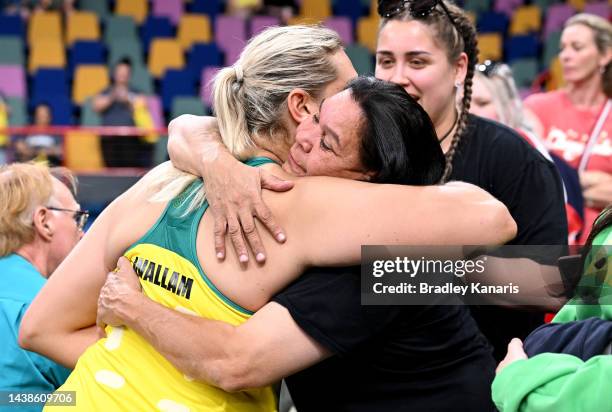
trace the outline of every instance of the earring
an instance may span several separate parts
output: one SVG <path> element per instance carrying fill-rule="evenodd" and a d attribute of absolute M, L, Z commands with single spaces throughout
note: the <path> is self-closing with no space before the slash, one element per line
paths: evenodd
<path fill-rule="evenodd" d="M 462 86 L 462 82 L 458 81 L 456 81 L 454 85 L 457 89 L 461 87 Z"/>

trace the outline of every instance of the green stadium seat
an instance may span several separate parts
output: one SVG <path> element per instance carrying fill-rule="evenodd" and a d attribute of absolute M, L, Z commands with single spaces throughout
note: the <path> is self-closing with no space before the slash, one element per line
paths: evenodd
<path fill-rule="evenodd" d="M 153 80 L 147 68 L 144 64 L 140 63 L 138 64 L 133 64 L 132 69 L 132 75 L 130 85 L 141 93 L 146 94 L 154 94 L 154 89 Z"/>
<path fill-rule="evenodd" d="M 105 20 L 110 14 L 109 12 L 109 8 L 107 0 L 79 0 L 79 9 L 83 11 L 89 11 L 93 12 L 97 14 L 101 21 Z"/>
<path fill-rule="evenodd" d="M 514 79 L 518 88 L 529 88 L 538 74 L 539 70 L 538 66 L 539 66 L 537 59 L 532 58 L 515 59 L 510 65 L 512 69 Z"/>
<path fill-rule="evenodd" d="M 109 45 L 117 41 L 135 40 L 139 41 L 136 24 L 132 18 L 128 16 L 109 16 L 106 22 L 106 29 L 104 35 L 105 44 Z"/>
<path fill-rule="evenodd" d="M 491 0 L 465 0 L 464 9 L 468 11 L 474 12 L 476 15 L 482 12 L 491 11 Z"/>
<path fill-rule="evenodd" d="M 26 108 L 26 104 L 24 99 L 17 97 L 6 97 L 5 99 L 7 104 L 10 109 L 9 124 L 11 126 L 24 126 L 29 124 Z"/>
<path fill-rule="evenodd" d="M 171 118 L 175 118 L 183 114 L 190 114 L 202 116 L 206 114 L 206 111 L 203 103 L 200 97 L 194 97 L 180 96 L 173 99 L 171 107 Z"/>
<path fill-rule="evenodd" d="M 374 71 L 374 60 L 373 56 L 367 48 L 357 44 L 347 46 L 345 50 L 347 55 L 350 59 L 355 69 L 359 75 L 373 75 Z"/>
<path fill-rule="evenodd" d="M 25 66 L 25 61 L 23 49 L 23 41 L 20 37 L 14 36 L 0 36 L 0 50 L 3 50 L 0 54 L 0 64 L 12 64 Z"/>
<path fill-rule="evenodd" d="M 99 115 L 93 108 L 92 102 L 93 98 L 90 98 L 85 101 L 81 107 L 81 126 L 101 126 L 101 120 Z"/>
<path fill-rule="evenodd" d="M 111 68 L 115 66 L 122 58 L 129 58 L 133 65 L 144 65 L 142 46 L 140 41 L 136 39 L 116 39 L 116 40 L 108 44 L 108 63 Z"/>
<path fill-rule="evenodd" d="M 559 50 L 559 45 L 561 37 L 561 31 L 550 33 L 544 42 L 541 64 L 544 67 L 549 67 L 553 59 L 558 56 Z"/>

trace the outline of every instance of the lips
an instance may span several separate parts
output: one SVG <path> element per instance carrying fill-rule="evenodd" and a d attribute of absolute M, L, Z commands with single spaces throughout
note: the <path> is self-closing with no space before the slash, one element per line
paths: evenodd
<path fill-rule="evenodd" d="M 287 159 L 288 163 L 293 174 L 297 176 L 302 176 L 306 175 L 306 171 L 303 167 L 299 165 L 293 156 L 290 149 Z"/>

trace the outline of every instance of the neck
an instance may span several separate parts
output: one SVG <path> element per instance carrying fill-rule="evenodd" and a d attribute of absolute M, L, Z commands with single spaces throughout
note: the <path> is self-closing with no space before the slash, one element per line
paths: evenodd
<path fill-rule="evenodd" d="M 24 245 L 15 252 L 32 264 L 43 277 L 48 278 L 50 274 L 48 267 L 48 262 L 46 250 L 43 245 L 38 245 L 36 240 L 31 243 Z"/>
<path fill-rule="evenodd" d="M 441 142 L 441 146 L 444 152 L 446 152 L 450 146 L 450 142 L 452 141 L 452 137 L 456 127 L 459 114 L 456 108 L 453 103 L 444 113 L 434 124 L 437 136 L 439 140 L 445 139 Z"/>
<path fill-rule="evenodd" d="M 577 82 L 568 84 L 565 89 L 572 104 L 580 109 L 591 109 L 600 107 L 606 99 L 606 97 L 602 89 L 601 77 L 597 72 L 597 74 L 581 82 Z"/>

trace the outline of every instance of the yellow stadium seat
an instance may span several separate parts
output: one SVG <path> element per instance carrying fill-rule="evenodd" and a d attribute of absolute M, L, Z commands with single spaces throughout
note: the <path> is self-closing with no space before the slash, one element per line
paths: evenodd
<path fill-rule="evenodd" d="M 183 51 L 178 40 L 166 38 L 157 38 L 152 41 L 150 49 L 148 65 L 149 70 L 154 77 L 158 78 L 162 77 L 167 69 L 181 69 L 185 66 Z"/>
<path fill-rule="evenodd" d="M 541 9 L 536 5 L 520 6 L 513 14 L 509 30 L 511 35 L 516 35 L 527 34 L 535 32 L 540 32 L 541 28 Z"/>
<path fill-rule="evenodd" d="M 477 23 L 477 16 L 475 12 L 471 11 L 465 11 L 465 13 L 470 21 L 475 27 Z"/>
<path fill-rule="evenodd" d="M 30 18 L 28 26 L 28 44 L 32 45 L 35 42 L 39 40 L 63 39 L 62 33 L 61 18 L 59 12 L 51 11 L 53 12 L 35 12 Z"/>
<path fill-rule="evenodd" d="M 90 41 L 96 41 L 100 39 L 100 29 L 97 15 L 92 12 L 77 12 L 75 11 L 69 15 L 67 19 L 66 38 L 66 42 L 69 46 L 76 41 L 81 40 Z"/>
<path fill-rule="evenodd" d="M 107 67 L 104 65 L 80 65 L 76 67 L 74 75 L 72 98 L 73 102 L 80 105 L 84 103 L 86 99 L 97 94 L 109 86 L 109 76 Z"/>
<path fill-rule="evenodd" d="M 555 59 L 551 63 L 549 69 L 550 77 L 546 84 L 546 89 L 549 91 L 558 89 L 564 86 L 565 82 L 563 77 L 563 73 L 559 58 L 555 56 Z"/>
<path fill-rule="evenodd" d="M 66 64 L 65 51 L 64 45 L 62 39 L 50 39 L 46 40 L 39 40 L 32 44 L 31 47 L 29 57 L 29 72 L 34 73 L 39 67 L 56 68 L 64 68 Z"/>
<path fill-rule="evenodd" d="M 312 17 L 295 16 L 288 19 L 287 20 L 287 25 L 291 26 L 292 25 L 311 25 L 320 23 L 320 19 Z"/>
<path fill-rule="evenodd" d="M 370 15 L 371 17 L 375 17 L 378 16 L 378 1 L 376 0 L 371 0 L 370 5 Z"/>
<path fill-rule="evenodd" d="M 64 140 L 65 162 L 65 166 L 73 171 L 96 171 L 102 169 L 104 165 L 101 149 L 100 140 L 98 136 L 92 133 L 85 131 L 73 131 L 67 133 Z"/>
<path fill-rule="evenodd" d="M 119 15 L 123 15 L 130 16 L 139 24 L 143 23 L 148 13 L 148 4 L 147 0 L 116 0 L 115 13 Z"/>
<path fill-rule="evenodd" d="M 332 15 L 332 11 L 331 7 L 330 0 L 302 0 L 300 11 L 300 17 L 310 18 L 314 19 L 318 21 L 322 21 L 326 19 Z"/>
<path fill-rule="evenodd" d="M 358 20 L 357 25 L 357 42 L 363 46 L 367 48 L 374 53 L 376 52 L 377 42 L 377 36 L 380 18 L 376 17 L 363 17 Z"/>
<path fill-rule="evenodd" d="M 572 6 L 578 12 L 579 12 L 583 11 L 587 2 L 586 0 L 568 0 L 567 3 L 568 4 Z M 611 4 L 610 2 L 607 4 Z"/>
<path fill-rule="evenodd" d="M 477 35 L 478 40 L 479 54 L 479 61 L 490 60 L 496 61 L 501 60 L 502 56 L 502 36 L 498 33 L 486 33 Z"/>
<path fill-rule="evenodd" d="M 182 48 L 186 50 L 191 48 L 194 43 L 208 43 L 212 41 L 211 27 L 209 17 L 205 15 L 195 14 L 185 14 L 181 18 L 178 27 L 177 38 Z"/>

